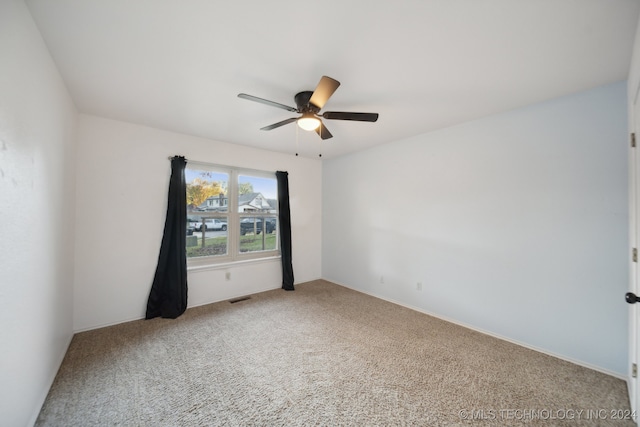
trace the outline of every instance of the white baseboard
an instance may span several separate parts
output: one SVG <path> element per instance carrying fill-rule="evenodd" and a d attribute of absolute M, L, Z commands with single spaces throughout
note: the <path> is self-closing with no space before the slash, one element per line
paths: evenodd
<path fill-rule="evenodd" d="M 367 295 L 398 305 L 460 326 L 516 345 L 541 353 L 590 369 L 594 370 L 625 381 L 629 379 L 621 374 L 589 363 L 562 355 L 516 340 L 477 327 L 433 312 L 398 301 L 370 292 L 337 282 L 337 281 L 325 278 L 324 280 Z"/>
<path fill-rule="evenodd" d="M 144 315 L 138 317 L 121 320 L 116 321 L 107 323 L 90 326 L 77 329 L 74 330 L 74 334 L 103 328 L 113 326 L 120 324 L 144 319 Z"/>

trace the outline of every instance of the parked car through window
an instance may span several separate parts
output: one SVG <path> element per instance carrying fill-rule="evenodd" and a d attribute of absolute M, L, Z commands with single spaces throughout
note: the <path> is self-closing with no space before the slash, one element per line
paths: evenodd
<path fill-rule="evenodd" d="M 199 231 L 203 231 L 203 226 L 205 231 L 226 231 L 228 226 L 227 227 L 227 222 L 217 219 L 212 218 L 208 218 L 204 220 L 204 225 L 202 220 L 193 220 L 189 222 L 189 226 L 194 228 L 194 229 Z"/>

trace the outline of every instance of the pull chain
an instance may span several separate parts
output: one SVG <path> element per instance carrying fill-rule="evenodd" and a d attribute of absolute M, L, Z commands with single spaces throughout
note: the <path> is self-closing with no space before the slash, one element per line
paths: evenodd
<path fill-rule="evenodd" d="M 322 129 L 323 123 L 320 119 L 320 125 L 319 130 L 320 128 L 320 132 L 319 136 L 321 137 L 320 142 L 320 149 L 319 158 L 323 157 L 322 156 L 322 141 L 323 141 L 321 136 L 322 134 Z"/>

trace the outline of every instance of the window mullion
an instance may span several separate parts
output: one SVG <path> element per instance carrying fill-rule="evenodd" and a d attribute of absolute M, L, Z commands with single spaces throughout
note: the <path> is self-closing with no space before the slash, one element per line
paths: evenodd
<path fill-rule="evenodd" d="M 238 172 L 235 170 L 231 170 L 228 186 L 228 207 L 229 219 L 228 236 L 229 254 L 234 261 L 236 259 L 239 251 L 239 222 L 237 205 L 238 207 L 238 187 L 237 183 L 238 179 Z"/>

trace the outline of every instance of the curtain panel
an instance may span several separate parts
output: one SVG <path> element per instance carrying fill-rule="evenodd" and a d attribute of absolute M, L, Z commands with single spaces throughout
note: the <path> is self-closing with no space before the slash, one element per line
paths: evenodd
<path fill-rule="evenodd" d="M 288 176 L 288 172 L 278 171 L 276 172 L 278 192 L 279 224 L 279 228 L 281 249 L 281 258 L 283 279 L 282 282 L 282 289 L 290 291 L 294 291 L 294 277 L 292 263 L 291 225 L 291 220 L 289 196 Z"/>
<path fill-rule="evenodd" d="M 156 317 L 171 318 L 177 318 L 187 309 L 187 279 L 186 256 L 186 182 L 185 178 L 186 158 L 179 156 L 174 156 L 171 161 L 171 174 L 168 195 L 168 204 L 163 236 L 156 270 L 148 300 L 146 314 L 146 319 L 151 319 Z"/>

